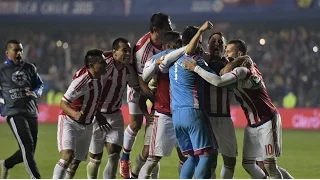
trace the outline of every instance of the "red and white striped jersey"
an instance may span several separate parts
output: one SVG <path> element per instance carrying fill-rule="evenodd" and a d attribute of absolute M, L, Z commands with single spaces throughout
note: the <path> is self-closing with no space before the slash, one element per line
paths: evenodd
<path fill-rule="evenodd" d="M 133 49 L 133 64 L 134 64 L 138 74 L 140 76 L 142 75 L 145 64 L 147 61 L 149 59 L 154 55 L 162 51 L 162 47 L 157 45 L 153 44 L 151 40 L 151 33 L 149 32 L 140 38 L 136 44 Z M 130 102 L 137 100 L 139 97 L 132 87 L 128 87 L 127 92 L 127 101 Z"/>
<path fill-rule="evenodd" d="M 88 124 L 92 123 L 92 121 L 96 112 L 98 105 L 99 99 L 102 89 L 102 82 L 100 78 L 98 79 L 93 79 L 92 75 L 90 73 L 87 68 L 82 68 L 75 74 L 70 85 L 67 90 L 62 99 L 64 101 L 69 103 L 72 109 L 76 111 L 82 111 L 84 115 L 84 118 L 78 123 L 84 124 Z M 66 113 L 62 111 L 61 114 L 63 115 L 67 115 Z M 69 118 L 73 119 L 73 117 Z"/>
<path fill-rule="evenodd" d="M 135 74 L 130 74 L 130 72 L 128 68 L 124 66 L 122 69 L 118 70 L 115 65 L 114 62 L 115 61 L 111 54 L 107 56 L 106 57 L 107 67 L 107 71 L 108 73 L 106 75 L 102 76 L 103 84 L 103 89 L 100 100 L 101 104 L 101 112 L 110 114 L 120 110 L 122 104 L 122 100 L 123 94 L 128 84 L 132 87 L 138 86 L 137 80 L 132 77 L 137 75 Z"/>
<path fill-rule="evenodd" d="M 269 96 L 266 88 L 264 84 L 262 76 L 255 63 L 255 65 L 251 68 L 249 69 L 250 73 L 246 80 L 251 78 L 255 81 L 259 80 L 261 84 L 262 85 L 257 88 L 240 88 L 238 85 L 238 88 L 234 88 L 233 90 L 235 94 L 236 100 L 240 103 L 243 110 L 247 119 L 247 122 L 249 126 L 255 127 L 260 125 L 267 121 L 272 119 L 277 111 L 276 107 L 273 104 Z"/>

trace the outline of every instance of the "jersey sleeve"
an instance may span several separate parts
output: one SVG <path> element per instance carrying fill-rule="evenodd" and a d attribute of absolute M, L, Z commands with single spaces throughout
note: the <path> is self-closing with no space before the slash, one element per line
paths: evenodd
<path fill-rule="evenodd" d="M 80 97 L 85 94 L 86 90 L 86 84 L 88 80 L 88 78 L 74 78 L 71 83 L 66 92 L 62 98 L 62 100 L 66 102 L 71 103 Z"/>
<path fill-rule="evenodd" d="M 162 62 L 159 67 L 160 71 L 164 73 L 168 73 L 170 65 L 181 57 L 181 56 L 185 54 L 186 46 L 183 47 L 178 49 L 169 53 L 170 54 L 165 55 L 164 60 Z"/>
<path fill-rule="evenodd" d="M 241 80 L 240 79 L 237 86 L 238 88 L 249 89 L 257 89 L 264 85 L 263 84 L 262 80 L 259 76 L 255 75 L 250 75 L 249 77 Z"/>
<path fill-rule="evenodd" d="M 211 84 L 215 86 L 221 87 L 229 85 L 234 83 L 238 81 L 237 76 L 236 76 L 232 73 L 228 73 L 220 77 L 221 76 L 216 75 L 216 73 L 205 70 L 206 68 L 206 67 L 199 65 L 197 65 L 194 70 L 194 71 L 204 79 Z"/>
<path fill-rule="evenodd" d="M 144 67 L 142 76 L 141 76 L 143 81 L 147 82 L 151 81 L 150 80 L 157 72 L 159 65 L 155 63 L 155 59 L 156 59 L 161 56 L 157 56 L 155 55 L 153 56 L 146 62 Z"/>
<path fill-rule="evenodd" d="M 144 67 L 145 67 L 145 64 L 150 57 L 149 54 L 151 53 L 147 51 L 151 50 L 150 49 L 145 47 L 149 47 L 147 46 L 143 46 L 139 49 L 136 47 L 134 55 L 136 67 L 137 72 L 139 76 L 142 76 Z"/>

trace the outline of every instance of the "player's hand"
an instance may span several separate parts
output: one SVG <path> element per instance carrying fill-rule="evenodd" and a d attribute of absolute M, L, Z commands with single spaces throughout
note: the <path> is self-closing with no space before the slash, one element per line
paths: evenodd
<path fill-rule="evenodd" d="M 226 64 L 224 68 L 221 69 L 219 75 L 220 73 L 220 77 L 221 76 L 232 71 L 233 67 L 231 64 L 232 63 L 227 63 L 229 64 Z"/>
<path fill-rule="evenodd" d="M 106 118 L 100 113 L 102 112 L 97 112 L 96 115 L 96 119 L 101 131 L 109 132 L 112 128 L 112 126 L 108 123 Z"/>
<path fill-rule="evenodd" d="M 144 115 L 146 120 L 146 124 L 148 125 L 153 124 L 154 120 L 154 118 L 155 116 L 151 114 L 148 113 Z"/>
<path fill-rule="evenodd" d="M 198 29 L 202 32 L 204 32 L 213 28 L 213 24 L 209 21 L 207 21 Z"/>
<path fill-rule="evenodd" d="M 165 56 L 161 56 L 161 57 L 156 59 L 155 62 L 156 64 L 160 65 L 164 59 Z"/>
<path fill-rule="evenodd" d="M 185 60 L 183 63 L 183 68 L 189 70 L 190 71 L 194 71 L 194 70 L 197 65 L 196 61 L 193 59 L 192 60 L 192 61 Z"/>
<path fill-rule="evenodd" d="M 25 94 L 28 96 L 35 97 L 33 98 L 38 98 L 38 95 L 33 91 L 28 90 L 30 89 L 25 89 Z"/>
<path fill-rule="evenodd" d="M 253 62 L 250 56 L 246 55 L 246 56 L 241 57 L 245 59 L 244 60 L 242 64 L 239 66 L 243 67 L 250 68 L 253 66 Z"/>
<path fill-rule="evenodd" d="M 80 121 L 83 117 L 83 112 L 79 111 L 76 111 L 74 115 L 73 116 L 74 119 L 78 121 Z"/>

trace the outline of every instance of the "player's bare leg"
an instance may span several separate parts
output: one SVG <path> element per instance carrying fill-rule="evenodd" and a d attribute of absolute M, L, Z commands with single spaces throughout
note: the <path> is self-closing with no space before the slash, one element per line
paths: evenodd
<path fill-rule="evenodd" d="M 120 160 L 120 174 L 123 178 L 128 179 L 130 178 L 130 155 L 131 149 L 132 149 L 135 142 L 136 138 L 138 132 L 141 128 L 143 120 L 143 115 L 141 114 L 130 114 L 130 123 L 125 130 L 124 136 L 123 151 L 122 156 Z"/>
<path fill-rule="evenodd" d="M 56 163 L 53 174 L 53 179 L 64 179 L 66 175 L 67 169 L 71 163 L 75 156 L 74 155 L 74 151 L 72 150 L 63 150 L 59 153 L 61 154 L 61 159 Z"/>
<path fill-rule="evenodd" d="M 176 150 L 179 158 L 178 171 L 179 176 L 180 176 L 181 170 L 182 167 L 184 163 L 187 159 L 187 157 L 182 154 L 180 149 L 177 145 Z"/>
<path fill-rule="evenodd" d="M 216 172 L 214 171 L 216 171 L 218 156 L 218 152 L 214 152 L 212 155 L 213 159 L 212 163 L 212 167 L 210 168 L 212 168 L 211 173 L 211 179 L 216 179 Z"/>
<path fill-rule="evenodd" d="M 236 157 L 229 157 L 225 155 L 222 154 L 223 160 L 224 161 L 224 165 L 222 167 L 220 175 L 221 179 L 233 179 L 234 173 L 236 162 Z"/>
<path fill-rule="evenodd" d="M 93 154 L 90 152 L 89 151 L 90 160 L 86 168 L 87 170 L 87 178 L 90 179 L 96 179 L 98 178 L 99 170 L 101 162 L 102 156 L 103 156 L 103 152 L 102 152 L 98 154 Z"/>
<path fill-rule="evenodd" d="M 106 143 L 106 147 L 108 154 L 108 161 L 104 170 L 103 175 L 103 179 L 114 179 L 116 178 L 118 163 L 120 158 L 120 154 L 122 147 L 118 145 L 109 143 Z"/>
<path fill-rule="evenodd" d="M 73 159 L 66 172 L 65 180 L 66 179 L 73 179 L 78 168 L 80 163 L 82 162 L 79 160 Z"/>

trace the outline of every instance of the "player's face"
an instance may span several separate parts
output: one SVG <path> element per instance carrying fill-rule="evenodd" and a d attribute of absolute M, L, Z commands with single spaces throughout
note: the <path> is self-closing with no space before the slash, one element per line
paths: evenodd
<path fill-rule="evenodd" d="M 15 62 L 20 62 L 21 58 L 22 60 L 23 52 L 23 47 L 21 43 L 20 44 L 16 44 L 10 43 L 10 45 L 9 43 L 6 51 L 6 54 L 8 58 L 9 59 Z"/>
<path fill-rule="evenodd" d="M 233 58 L 233 59 L 237 58 L 237 57 L 242 55 L 242 54 L 238 49 L 235 44 L 228 44 L 225 51 L 225 57 L 228 58 Z"/>
<path fill-rule="evenodd" d="M 119 43 L 119 47 L 118 49 L 113 51 L 115 60 L 124 64 L 126 64 L 130 63 L 131 53 L 131 45 L 129 43 L 125 43 L 121 42 Z"/>
<path fill-rule="evenodd" d="M 97 62 L 92 65 L 93 70 L 96 75 L 96 76 L 100 76 L 106 73 L 106 69 L 107 65 L 105 56 L 103 55 L 102 55 Z"/>
<path fill-rule="evenodd" d="M 214 34 L 210 39 L 208 46 L 209 52 L 211 56 L 220 57 L 222 57 L 224 52 L 225 44 L 225 42 L 224 37 L 218 34 Z"/>

